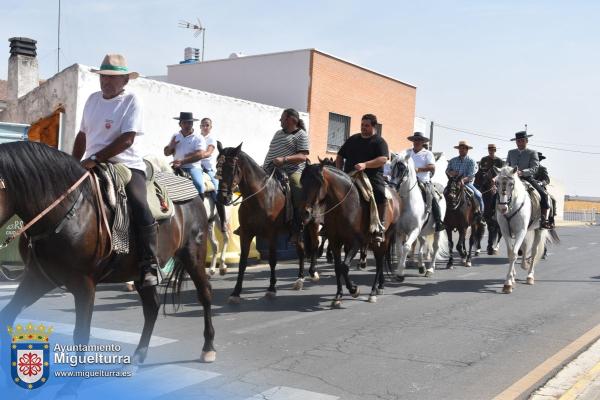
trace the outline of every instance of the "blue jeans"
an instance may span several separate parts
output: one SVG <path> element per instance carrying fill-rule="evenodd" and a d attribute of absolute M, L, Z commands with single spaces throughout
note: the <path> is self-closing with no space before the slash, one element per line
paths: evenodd
<path fill-rule="evenodd" d="M 205 190 L 203 178 L 203 169 L 199 167 L 194 167 L 190 168 L 181 168 L 190 174 L 192 178 L 194 185 L 200 194 L 204 194 Z M 216 200 L 216 196 L 218 185 L 218 181 L 215 177 L 215 171 L 213 170 L 207 171 L 207 172 L 215 188 L 215 191 L 211 193 L 212 197 Z"/>
<path fill-rule="evenodd" d="M 470 190 L 473 192 L 474 196 L 478 201 L 480 206 L 480 211 L 483 216 L 484 208 L 484 204 L 481 192 L 472 184 L 474 183 L 466 183 L 465 186 Z"/>

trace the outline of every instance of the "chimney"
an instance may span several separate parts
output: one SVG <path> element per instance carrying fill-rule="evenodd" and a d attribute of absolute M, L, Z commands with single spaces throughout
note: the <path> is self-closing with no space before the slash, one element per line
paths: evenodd
<path fill-rule="evenodd" d="M 35 88 L 39 86 L 38 61 L 36 58 L 36 45 L 37 41 L 32 39 L 20 37 L 14 37 L 9 39 L 10 45 L 10 55 L 8 65 L 8 75 L 7 84 L 8 88 L 7 99 L 10 102 L 16 101 L 20 97 L 26 94 Z"/>

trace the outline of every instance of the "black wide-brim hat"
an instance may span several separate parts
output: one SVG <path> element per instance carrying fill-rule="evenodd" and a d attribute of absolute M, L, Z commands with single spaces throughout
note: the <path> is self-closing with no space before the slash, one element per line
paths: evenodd
<path fill-rule="evenodd" d="M 538 160 L 540 161 L 546 159 L 545 155 L 544 157 L 542 153 L 543 152 L 539 152 L 537 153 L 538 155 Z"/>
<path fill-rule="evenodd" d="M 425 142 L 425 143 L 430 141 L 430 139 L 425 136 L 424 135 L 424 134 L 420 132 L 416 132 L 411 136 L 407 137 L 408 140 L 411 141 L 419 140 Z"/>
<path fill-rule="evenodd" d="M 528 135 L 526 131 L 520 131 L 515 133 L 515 138 L 509 140 L 514 141 L 515 141 L 519 139 L 528 138 L 534 136 L 532 135 Z"/>
<path fill-rule="evenodd" d="M 182 121 L 198 121 L 198 119 L 193 118 L 193 113 L 191 112 L 180 112 L 180 116 L 178 117 L 174 117 L 174 119 Z"/>

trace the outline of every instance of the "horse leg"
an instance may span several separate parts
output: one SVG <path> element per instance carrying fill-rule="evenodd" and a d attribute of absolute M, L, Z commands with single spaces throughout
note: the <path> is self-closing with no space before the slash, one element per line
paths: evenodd
<path fill-rule="evenodd" d="M 365 270 L 367 266 L 367 260 L 366 262 L 367 254 L 367 250 L 365 247 L 361 246 L 360 251 L 360 255 L 359 262 L 357 268 L 357 270 Z"/>
<path fill-rule="evenodd" d="M 534 235 L 534 240 L 532 246 L 530 268 L 529 267 L 526 283 L 529 285 L 533 285 L 535 281 L 534 274 L 535 265 L 537 264 L 538 254 L 542 253 L 542 258 L 545 251 L 545 244 L 544 246 L 545 238 L 545 231 L 536 230 Z"/>
<path fill-rule="evenodd" d="M 296 242 L 296 249 L 299 262 L 298 278 L 293 285 L 293 290 L 302 290 L 304 282 L 304 268 L 306 249 L 306 244 L 304 240 L 300 240 L 301 236 L 303 237 L 306 230 L 300 231 L 299 238 Z"/>
<path fill-rule="evenodd" d="M 471 230 L 471 234 L 469 240 L 469 249 L 466 255 L 465 266 L 466 267 L 471 267 L 472 265 L 471 258 L 473 245 L 476 244 L 478 235 L 477 236 L 477 231 L 478 227 L 472 227 Z M 476 251 L 476 255 L 478 254 Z"/>
<path fill-rule="evenodd" d="M 447 269 L 452 269 L 453 267 L 453 250 L 452 252 L 453 247 L 452 234 L 452 230 L 448 228 L 446 229 L 447 235 L 448 244 L 449 252 L 449 258 L 446 265 Z"/>
<path fill-rule="evenodd" d="M 404 275 L 404 271 L 406 267 L 406 260 L 409 252 L 410 252 L 412 243 L 408 243 L 408 239 L 405 234 L 401 234 L 400 239 L 400 253 L 397 264 L 397 268 L 395 274 L 395 279 L 400 282 L 403 282 L 405 278 Z"/>
<path fill-rule="evenodd" d="M 427 277 L 431 276 L 434 272 L 436 267 L 436 262 L 440 249 L 440 240 L 441 232 L 435 232 L 433 241 L 432 246 L 432 252 L 430 265 L 428 269 L 426 271 L 426 275 Z"/>
<path fill-rule="evenodd" d="M 208 234 L 209 242 L 211 246 L 211 261 L 210 265 L 209 270 L 210 275 L 214 275 L 216 273 L 216 269 L 218 254 L 218 242 L 215 233 L 215 222 L 214 218 L 209 220 L 208 227 Z"/>
<path fill-rule="evenodd" d="M 276 234 L 269 240 L 269 254 L 270 276 L 270 284 L 265 294 L 266 297 L 271 298 L 276 297 L 276 277 L 275 270 L 277 263 L 277 245 Z M 303 250 L 297 254 L 301 257 L 302 266 L 304 262 L 303 255 Z M 302 242 L 299 235 L 297 242 Z M 302 249 L 304 247 L 302 244 Z"/>
<path fill-rule="evenodd" d="M 361 248 L 361 246 L 353 245 L 353 247 L 349 249 L 346 253 L 341 268 L 346 286 L 353 298 L 360 296 L 360 291 L 357 285 L 352 282 L 349 276 L 349 268 L 353 259 L 357 253 Z"/>
<path fill-rule="evenodd" d="M 311 260 L 310 261 L 309 274 L 313 282 L 318 282 L 320 279 L 319 273 L 316 271 L 317 255 L 317 248 L 319 243 L 318 240 L 318 232 L 316 227 L 313 227 L 313 229 L 308 229 L 307 236 L 309 248 L 308 252 L 309 252 Z"/>
<path fill-rule="evenodd" d="M 375 303 L 377 300 L 377 295 L 382 295 L 384 290 L 383 283 L 381 277 L 383 277 L 383 267 L 384 259 L 387 248 L 382 248 L 385 246 L 382 244 L 375 252 L 376 269 L 376 273 L 371 292 L 369 296 L 368 303 Z"/>
<path fill-rule="evenodd" d="M 526 235 L 526 231 L 524 232 L 519 232 L 513 243 L 511 243 L 511 237 L 505 237 L 505 241 L 508 253 L 509 267 L 508 273 L 503 287 L 503 293 L 508 294 L 512 292 L 515 281 L 515 265 L 517 258 L 517 252 L 521 245 Z"/>
<path fill-rule="evenodd" d="M 232 293 L 229 298 L 229 303 L 238 304 L 240 303 L 240 296 L 242 289 L 244 274 L 247 266 L 247 262 L 251 243 L 253 236 L 248 234 L 244 230 L 240 229 L 240 255 L 237 281 L 234 289 Z"/>
<path fill-rule="evenodd" d="M 426 252 L 428 251 L 426 243 L 426 240 L 422 237 L 418 236 L 417 239 L 419 245 L 418 258 L 418 270 L 420 274 L 424 274 L 425 273 L 425 269 L 424 258 L 426 256 Z"/>
<path fill-rule="evenodd" d="M 461 260 L 464 266 L 466 263 L 466 255 L 467 257 L 466 250 L 465 240 L 466 236 L 466 228 L 462 228 L 460 229 L 459 230 L 459 234 L 458 245 L 460 246 L 459 253 L 461 257 Z"/>
<path fill-rule="evenodd" d="M 142 288 L 140 285 L 136 284 L 135 287 L 142 301 L 144 319 L 144 323 L 141 337 L 137 347 L 134 353 L 133 360 L 135 364 L 142 364 L 146 358 L 150 340 L 158 314 L 160 303 L 155 286 Z"/>
<path fill-rule="evenodd" d="M 331 247 L 330 245 L 334 261 L 334 268 L 336 277 L 336 281 L 337 289 L 336 295 L 331 305 L 332 308 L 341 308 L 341 301 L 343 294 L 342 284 L 341 251 L 341 245 L 335 245 Z"/>
<path fill-rule="evenodd" d="M 228 247 L 229 237 L 229 231 L 227 228 L 227 224 L 225 224 L 225 226 L 223 230 L 222 231 L 222 236 L 223 242 L 220 253 L 219 262 L 219 271 L 220 275 L 225 275 L 227 272 L 227 268 L 228 268 L 225 262 L 225 255 Z"/>
<path fill-rule="evenodd" d="M 201 244 L 194 241 L 177 254 L 179 258 L 194 283 L 198 299 L 203 306 L 204 328 L 204 343 L 201 355 L 201 361 L 207 363 L 215 362 L 216 356 L 216 352 L 213 341 L 214 341 L 215 331 L 212 322 L 212 310 L 211 306 L 212 300 L 212 288 L 204 269 L 204 262 L 206 254 L 205 246 L 204 249 Z"/>
<path fill-rule="evenodd" d="M 88 344 L 90 335 L 92 315 L 95 298 L 95 283 L 90 276 L 81 276 L 80 279 L 75 278 L 66 284 L 66 287 L 73 293 L 75 301 L 76 317 L 76 321 L 74 331 L 74 344 Z"/>

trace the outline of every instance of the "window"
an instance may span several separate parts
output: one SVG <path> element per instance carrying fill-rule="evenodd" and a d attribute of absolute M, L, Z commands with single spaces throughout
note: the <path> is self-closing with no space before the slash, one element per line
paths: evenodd
<path fill-rule="evenodd" d="M 382 124 L 378 123 L 377 122 L 375 129 L 377 135 L 382 136 L 382 128 L 383 130 Z"/>
<path fill-rule="evenodd" d="M 349 136 L 350 130 L 350 117 L 333 113 L 329 113 L 328 139 L 327 140 L 327 151 L 333 152 L 337 152 Z"/>

